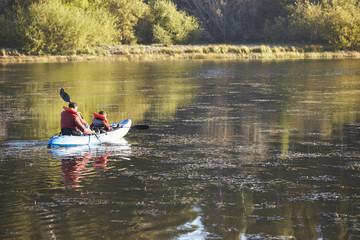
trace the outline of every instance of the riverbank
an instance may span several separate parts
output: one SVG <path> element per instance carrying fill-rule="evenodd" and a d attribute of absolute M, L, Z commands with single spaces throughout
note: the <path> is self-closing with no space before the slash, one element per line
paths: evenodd
<path fill-rule="evenodd" d="M 36 55 L 27 55 L 15 49 L 1 49 L 0 54 L 0 63 L 19 63 L 42 62 L 94 61 L 104 61 L 108 60 L 113 61 L 144 60 L 159 60 L 194 59 L 222 59 L 226 60 L 271 59 L 321 59 L 344 58 L 360 58 L 360 51 L 335 51 L 329 48 L 319 45 L 296 46 L 292 45 L 200 45 L 184 45 L 164 46 L 148 45 L 150 46 L 140 45 L 132 46 L 111 46 L 97 47 L 80 52 L 61 55 L 42 56 Z"/>

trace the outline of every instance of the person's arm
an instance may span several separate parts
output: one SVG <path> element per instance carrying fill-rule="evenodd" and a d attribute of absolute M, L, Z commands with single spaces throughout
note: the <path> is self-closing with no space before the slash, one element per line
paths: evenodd
<path fill-rule="evenodd" d="M 113 128 L 108 125 L 108 124 L 104 122 L 104 125 L 107 130 L 112 130 Z"/>
<path fill-rule="evenodd" d="M 92 128 L 90 126 L 82 116 L 81 112 L 77 112 L 79 113 L 79 117 L 83 118 L 82 119 L 83 125 L 87 128 Z"/>
<path fill-rule="evenodd" d="M 85 134 L 91 134 L 94 132 L 84 126 L 81 122 L 78 116 L 77 118 L 76 116 L 75 121 L 75 125 L 79 130 Z"/>

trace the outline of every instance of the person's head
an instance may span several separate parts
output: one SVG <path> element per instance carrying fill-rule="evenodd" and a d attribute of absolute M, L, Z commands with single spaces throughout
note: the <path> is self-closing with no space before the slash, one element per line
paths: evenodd
<path fill-rule="evenodd" d="M 78 104 L 75 102 L 70 102 L 69 104 L 69 108 L 73 108 L 73 109 L 77 110 L 77 108 Z"/>
<path fill-rule="evenodd" d="M 100 112 L 97 114 L 102 115 L 106 116 L 106 113 L 103 111 L 99 111 Z"/>

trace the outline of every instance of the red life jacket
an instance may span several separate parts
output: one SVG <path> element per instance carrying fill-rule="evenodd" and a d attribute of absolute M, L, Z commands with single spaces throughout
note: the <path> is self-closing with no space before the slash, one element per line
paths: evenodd
<path fill-rule="evenodd" d="M 64 110 L 72 113 L 78 116 L 80 120 L 81 123 L 84 124 L 85 124 L 85 122 L 83 118 L 81 117 L 80 113 L 75 110 L 75 109 L 63 106 L 63 108 Z"/>
<path fill-rule="evenodd" d="M 96 118 L 104 120 L 104 121 L 107 125 L 108 121 L 106 117 L 104 116 L 106 115 L 101 115 L 96 113 L 92 113 L 94 114 L 94 119 L 96 119 Z"/>

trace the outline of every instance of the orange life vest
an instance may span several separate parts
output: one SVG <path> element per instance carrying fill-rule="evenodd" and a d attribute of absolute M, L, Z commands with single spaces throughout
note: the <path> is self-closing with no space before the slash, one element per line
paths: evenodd
<path fill-rule="evenodd" d="M 96 113 L 92 113 L 94 114 L 94 119 L 96 119 L 96 118 L 104 120 L 104 121 L 107 125 L 108 121 L 106 117 L 104 116 L 106 115 L 101 115 Z"/>
<path fill-rule="evenodd" d="M 81 117 L 80 113 L 75 110 L 75 109 L 63 106 L 63 108 L 64 110 L 72 113 L 78 116 L 80 120 L 81 123 L 84 124 L 86 123 L 82 117 Z"/>

